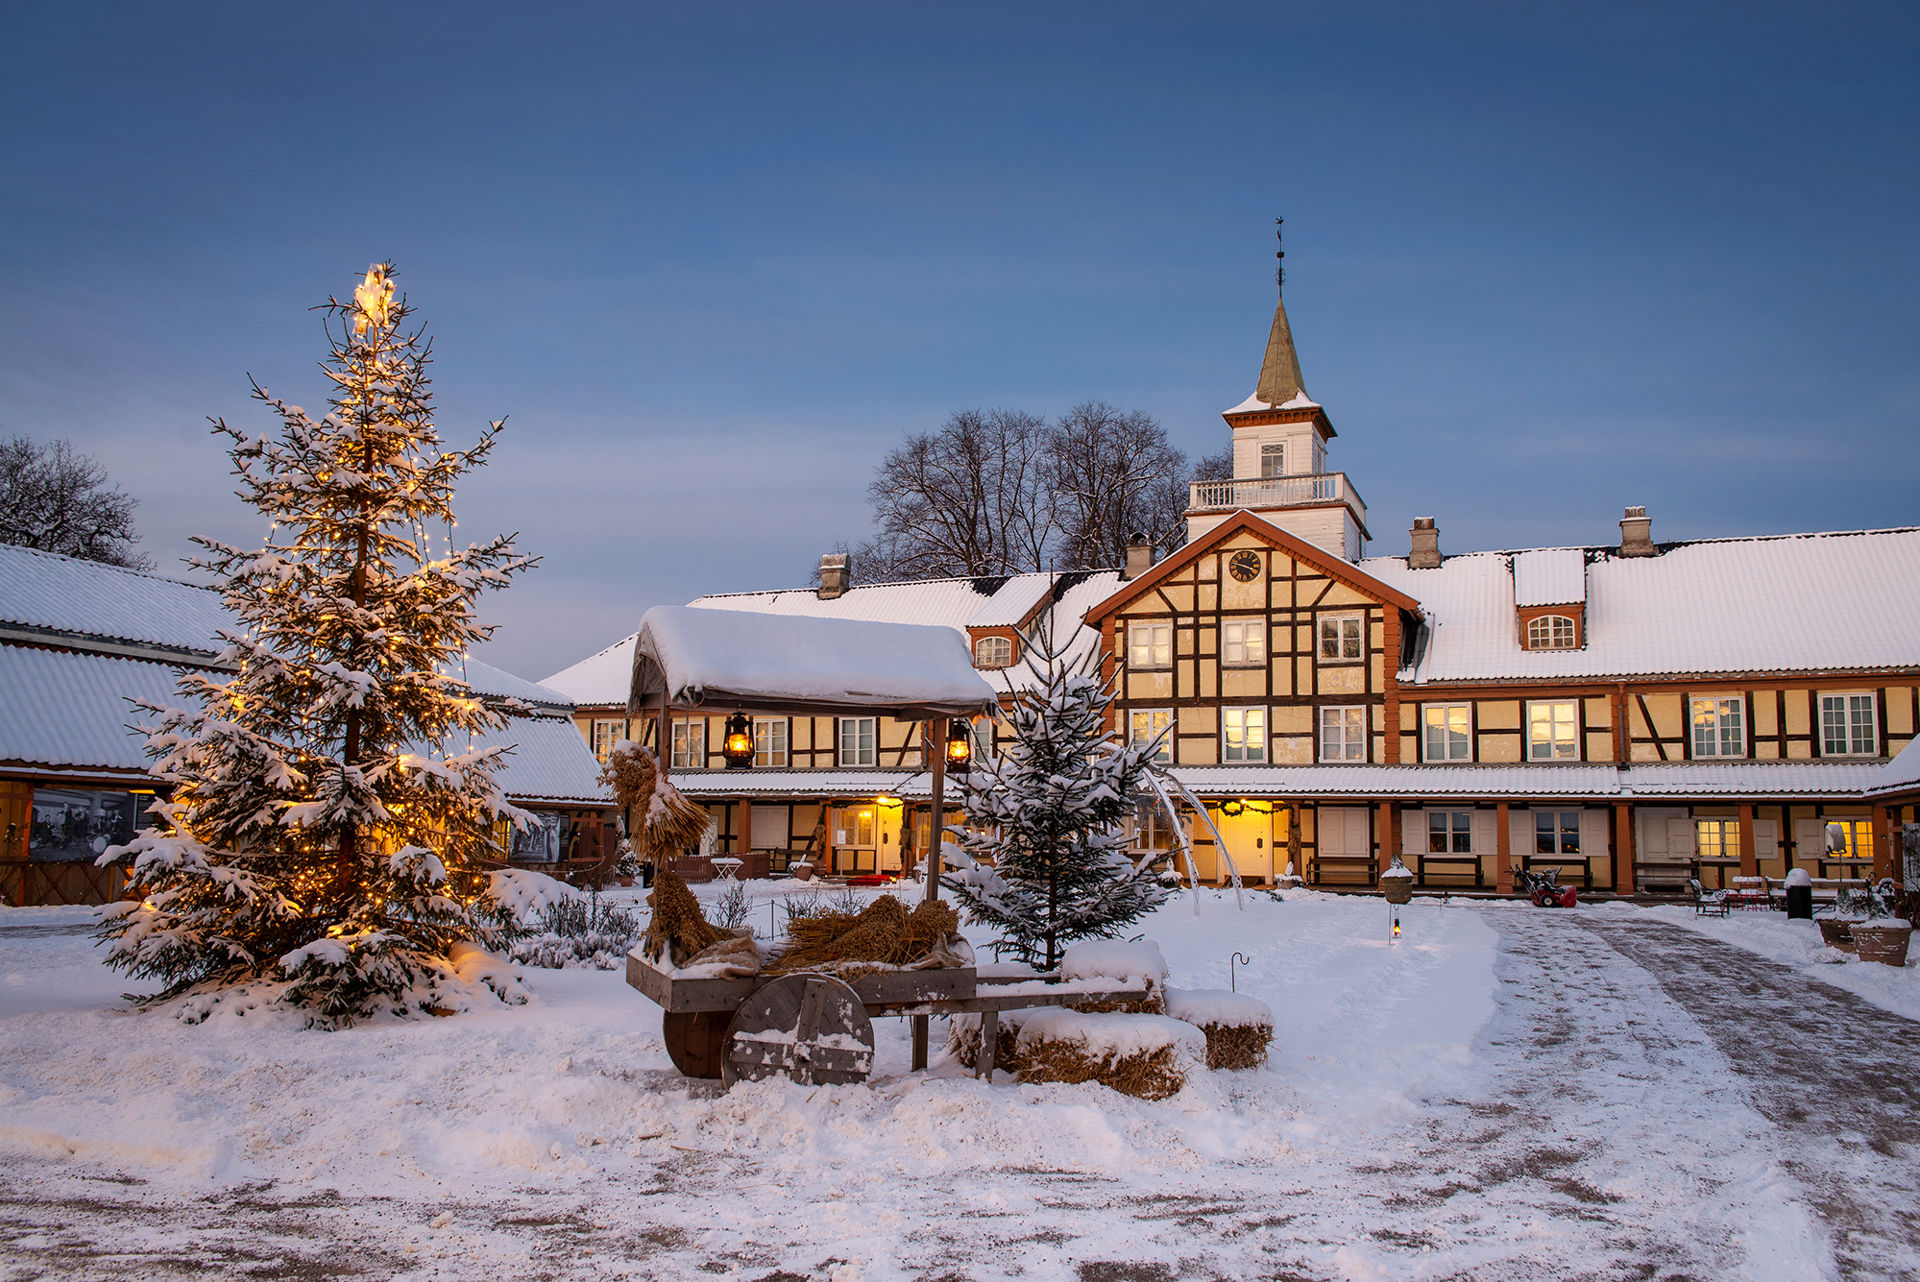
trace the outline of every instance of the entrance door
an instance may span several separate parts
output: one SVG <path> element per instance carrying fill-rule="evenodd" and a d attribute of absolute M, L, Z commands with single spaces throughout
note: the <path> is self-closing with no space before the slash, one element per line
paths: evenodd
<path fill-rule="evenodd" d="M 1232 863 L 1244 881 L 1272 885 L 1276 871 L 1273 861 L 1273 841 L 1274 817 L 1267 804 L 1247 802 L 1238 815 L 1227 814 L 1224 810 L 1215 810 L 1214 819 Z M 1216 877 L 1224 881 L 1228 876 L 1227 861 L 1219 861 Z"/>
<path fill-rule="evenodd" d="M 870 802 L 857 805 L 834 807 L 833 840 L 836 872 L 844 874 L 877 872 L 879 824 L 876 804 Z"/>

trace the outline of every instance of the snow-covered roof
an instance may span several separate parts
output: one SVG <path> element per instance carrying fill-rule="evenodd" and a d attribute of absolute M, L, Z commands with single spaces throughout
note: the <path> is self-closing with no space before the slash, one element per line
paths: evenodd
<path fill-rule="evenodd" d="M 955 716 L 997 707 L 997 695 L 974 668 L 965 640 L 948 627 L 830 618 L 773 616 L 762 612 L 659 605 L 643 615 L 635 652 L 636 693 L 649 693 L 653 682 L 642 673 L 649 668 L 675 706 L 783 710 L 869 709 Z"/>
<path fill-rule="evenodd" d="M 1880 763 L 1809 761 L 1738 761 L 1730 762 L 1645 763 L 1632 766 L 1625 773 L 1625 789 L 1637 798 L 1665 796 L 1732 795 L 1755 798 L 1764 797 L 1856 795 L 1870 787 L 1882 768 Z"/>
<path fill-rule="evenodd" d="M 1868 791 L 1877 795 L 1920 791 L 1920 737 L 1916 737 L 1880 769 Z"/>
<path fill-rule="evenodd" d="M 1404 557 L 1367 557 L 1359 568 L 1418 600 L 1428 620 L 1424 647 L 1402 681 L 1418 682 L 1615 677 L 1664 674 L 1827 671 L 1920 666 L 1920 528 L 1699 541 L 1666 545 L 1659 556 L 1625 559 L 1609 548 L 1585 549 L 1586 645 L 1581 650 L 1522 650 L 1515 624 L 1514 553 L 1451 555 L 1439 569 L 1410 570 Z"/>
<path fill-rule="evenodd" d="M 1331 766 L 1175 766 L 1169 772 L 1201 798 L 1255 795 L 1284 797 L 1351 796 L 1508 797 L 1553 796 L 1611 796 L 1620 790 L 1619 772 L 1613 765 L 1459 766 L 1396 765 L 1335 765 Z"/>
<path fill-rule="evenodd" d="M 1257 389 L 1241 403 L 1222 413 L 1230 415 L 1271 410 L 1315 409 L 1323 408 L 1302 391 L 1282 404 L 1269 404 L 1261 399 L 1260 394 Z"/>
<path fill-rule="evenodd" d="M 1578 604 L 1586 599 L 1585 570 L 1585 550 L 1580 548 L 1544 548 L 1526 550 L 1515 554 L 1513 561 L 1514 602 L 1517 607 Z"/>
<path fill-rule="evenodd" d="M 528 681 L 477 659 L 469 658 L 452 669 L 457 675 L 464 670 L 464 679 L 476 693 L 516 699 L 555 710 L 571 712 L 572 702 L 565 694 L 546 685 Z"/>
<path fill-rule="evenodd" d="M 144 737 L 129 728 L 142 714 L 128 702 L 132 698 L 170 704 L 181 670 L 164 662 L 0 644 L 0 761 L 83 772 L 145 772 Z"/>
<path fill-rule="evenodd" d="M 958 578 L 857 585 L 835 598 L 821 598 L 813 588 L 709 595 L 688 603 L 691 608 L 759 612 L 782 615 L 946 626 L 964 637 L 968 627 L 1018 627 L 1053 593 L 1059 598 L 1051 608 L 1055 628 L 1077 630 L 1064 637 L 1076 654 L 1098 647 L 1099 634 L 1081 623 L 1086 610 L 1112 593 L 1122 580 L 1115 570 L 1059 574 L 1036 572 L 1002 577 Z M 637 632 L 548 677 L 541 683 L 582 706 L 626 706 L 630 685 Z M 1032 681 L 1032 673 L 1021 664 L 990 676 L 996 688 L 1005 680 L 1020 689 Z"/>
<path fill-rule="evenodd" d="M 476 737 L 475 747 L 512 746 L 498 777 L 511 799 L 522 805 L 545 802 L 603 806 L 612 803 L 612 795 L 599 781 L 600 765 L 571 718 L 546 716 L 512 718 L 504 729 Z"/>
<path fill-rule="evenodd" d="M 710 798 L 749 796 L 828 798 L 844 799 L 885 796 L 914 800 L 930 799 L 932 778 L 927 773 L 880 769 L 840 770 L 757 770 L 671 771 L 673 785 L 688 796 Z M 957 798 L 957 785 L 949 781 L 946 795 Z"/>
<path fill-rule="evenodd" d="M 209 655 L 224 647 L 214 633 L 232 625 L 218 594 L 212 590 L 132 570 L 9 545 L 0 545 L 0 625 L 198 652 Z"/>

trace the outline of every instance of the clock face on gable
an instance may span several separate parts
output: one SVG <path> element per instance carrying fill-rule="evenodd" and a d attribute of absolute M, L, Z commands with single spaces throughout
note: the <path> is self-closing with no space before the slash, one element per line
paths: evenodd
<path fill-rule="evenodd" d="M 1262 566 L 1259 554 L 1251 550 L 1242 550 L 1231 557 L 1228 564 L 1228 569 L 1233 578 L 1241 582 L 1251 582 L 1260 574 Z"/>

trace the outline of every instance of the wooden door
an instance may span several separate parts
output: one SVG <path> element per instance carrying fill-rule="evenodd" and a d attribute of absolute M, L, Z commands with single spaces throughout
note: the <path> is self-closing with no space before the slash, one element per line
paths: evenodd
<path fill-rule="evenodd" d="M 31 816 L 31 785 L 23 782 L 0 781 L 0 902 L 12 906 L 25 906 L 25 889 Z"/>

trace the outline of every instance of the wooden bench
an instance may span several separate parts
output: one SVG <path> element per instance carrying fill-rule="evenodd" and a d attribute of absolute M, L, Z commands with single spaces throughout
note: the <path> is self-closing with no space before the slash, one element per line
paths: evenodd
<path fill-rule="evenodd" d="M 1482 856 L 1469 854 L 1427 854 L 1417 856 L 1421 884 L 1429 884 L 1428 865 L 1441 865 L 1440 875 L 1451 877 L 1471 875 L 1470 888 L 1483 889 L 1485 885 Z M 1451 870 L 1456 866 L 1460 871 Z"/>
<path fill-rule="evenodd" d="M 1375 860 L 1370 856 L 1316 856 L 1313 862 L 1312 879 L 1315 884 L 1353 884 L 1373 886 L 1377 880 Z M 1358 872 L 1362 879 L 1357 882 L 1328 883 L 1327 873 L 1331 870 L 1338 872 Z"/>

